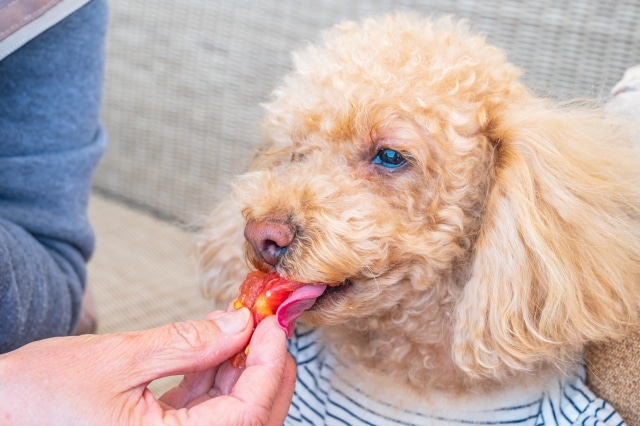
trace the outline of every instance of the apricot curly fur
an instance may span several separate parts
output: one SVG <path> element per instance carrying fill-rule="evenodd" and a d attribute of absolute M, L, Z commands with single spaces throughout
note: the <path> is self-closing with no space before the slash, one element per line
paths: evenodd
<path fill-rule="evenodd" d="M 537 97 L 518 80 L 522 71 L 508 62 L 504 53 L 470 32 L 465 24 L 446 18 L 435 21 L 401 15 L 343 23 L 324 33 L 323 41 L 294 54 L 294 67 L 266 106 L 262 152 L 250 171 L 236 180 L 233 200 L 223 204 L 211 218 L 198 244 L 203 286 L 224 305 L 232 299 L 248 267 L 243 250 L 254 267 L 265 268 L 258 257 L 242 247 L 242 229 L 246 221 L 279 218 L 295 225 L 298 236 L 276 268 L 284 275 L 304 282 L 352 283 L 342 295 L 321 300 L 301 320 L 324 329 L 326 338 L 347 360 L 352 359 L 414 388 L 461 388 L 470 383 L 495 383 L 550 366 L 561 371 L 572 369 L 586 343 L 622 336 L 637 321 L 640 310 L 640 182 L 638 153 L 624 124 L 607 118 L 596 106 L 577 102 L 562 103 Z M 382 148 L 397 150 L 408 162 L 394 171 L 371 162 Z"/>

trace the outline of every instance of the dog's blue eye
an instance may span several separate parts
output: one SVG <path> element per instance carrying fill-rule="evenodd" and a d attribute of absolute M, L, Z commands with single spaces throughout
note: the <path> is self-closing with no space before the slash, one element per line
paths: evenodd
<path fill-rule="evenodd" d="M 393 169 L 401 166 L 406 163 L 406 159 L 399 153 L 391 149 L 381 149 L 376 155 L 373 159 L 373 164 L 381 165 L 384 167 Z"/>

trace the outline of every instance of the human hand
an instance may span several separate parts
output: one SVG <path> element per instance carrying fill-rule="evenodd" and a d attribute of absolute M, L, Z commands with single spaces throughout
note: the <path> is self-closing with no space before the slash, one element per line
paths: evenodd
<path fill-rule="evenodd" d="M 28 425 L 33 424 L 91 424 L 254 425 L 281 425 L 289 408 L 295 381 L 295 365 L 285 346 L 285 334 L 270 317 L 259 324 L 252 338 L 246 367 L 242 372 L 232 368 L 227 360 L 245 347 L 251 335 L 252 322 L 247 308 L 236 311 L 211 313 L 206 320 L 177 323 L 150 330 L 126 333 L 53 338 L 32 343 L 0 357 L 0 423 Z M 146 387 L 153 379 L 185 373 L 183 382 L 157 400 Z"/>

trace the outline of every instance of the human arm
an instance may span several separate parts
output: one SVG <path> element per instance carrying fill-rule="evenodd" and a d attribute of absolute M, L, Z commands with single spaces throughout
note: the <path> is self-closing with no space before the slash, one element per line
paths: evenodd
<path fill-rule="evenodd" d="M 42 424 L 43 419 L 52 424 L 75 425 L 107 424 L 242 425 L 281 425 L 289 408 L 295 380 L 295 364 L 286 350 L 284 333 L 271 318 L 260 323 L 253 334 L 246 370 L 230 370 L 227 359 L 245 346 L 251 335 L 253 323 L 246 309 L 227 313 L 215 312 L 207 320 L 178 323 L 151 330 L 118 334 L 52 338 L 32 343 L 0 357 L 0 382 L 11 386 L 0 386 L 0 422 L 21 425 Z M 186 373 L 183 383 L 157 400 L 146 387 L 153 379 Z"/>

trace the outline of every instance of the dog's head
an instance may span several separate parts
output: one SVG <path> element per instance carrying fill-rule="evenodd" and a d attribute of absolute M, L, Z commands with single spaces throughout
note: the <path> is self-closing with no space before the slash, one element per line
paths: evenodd
<path fill-rule="evenodd" d="M 448 19 L 432 22 L 400 15 L 377 20 L 341 24 L 325 34 L 323 46 L 311 46 L 294 56 L 295 66 L 266 108 L 264 149 L 252 170 L 238 179 L 236 192 L 246 220 L 247 254 L 256 268 L 274 270 L 299 281 L 328 283 L 331 287 L 302 319 L 314 325 L 332 326 L 348 324 L 372 336 L 387 336 L 381 344 L 400 350 L 408 343 L 448 344 L 458 366 L 472 375 L 496 376 L 505 371 L 528 369 L 542 361 L 560 363 L 567 360 L 588 341 L 614 335 L 633 319 L 639 303 L 640 237 L 637 168 L 617 142 L 626 136 L 597 114 L 580 107 L 560 107 L 532 95 L 518 80 L 520 71 L 508 62 L 502 52 Z"/>

